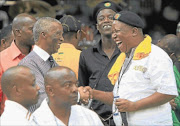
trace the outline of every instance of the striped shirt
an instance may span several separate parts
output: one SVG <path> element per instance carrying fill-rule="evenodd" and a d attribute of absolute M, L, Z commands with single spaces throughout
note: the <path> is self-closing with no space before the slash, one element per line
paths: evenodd
<path fill-rule="evenodd" d="M 44 81 L 44 76 L 47 71 L 51 68 L 50 61 L 47 59 L 51 56 L 48 53 L 36 45 L 35 45 L 33 49 L 34 50 L 30 52 L 24 59 L 20 61 L 19 65 L 27 66 L 28 67 L 34 72 L 36 79 L 36 83 L 40 88 L 39 93 L 40 91 L 40 95 L 38 101 L 38 103 L 37 104 L 30 107 L 30 111 L 32 112 L 36 110 L 40 105 L 43 100 L 47 97 L 45 90 Z M 58 65 L 55 61 L 54 59 L 54 66 L 58 66 Z"/>

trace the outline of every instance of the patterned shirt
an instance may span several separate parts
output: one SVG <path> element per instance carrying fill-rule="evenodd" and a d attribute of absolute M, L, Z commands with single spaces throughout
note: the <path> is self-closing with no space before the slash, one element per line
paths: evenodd
<path fill-rule="evenodd" d="M 36 83 L 40 88 L 39 93 L 40 91 L 40 94 L 39 99 L 37 104 L 32 106 L 30 109 L 31 113 L 32 112 L 39 107 L 42 102 L 47 96 L 45 91 L 44 80 L 44 76 L 47 71 L 51 68 L 50 61 L 47 59 L 51 56 L 48 53 L 36 45 L 35 45 L 33 49 L 33 51 L 32 51 L 22 60 L 21 61 L 19 64 L 20 65 L 26 66 L 30 68 L 35 74 L 36 79 Z M 53 66 L 58 66 L 58 65 L 54 60 L 55 65 Z"/>

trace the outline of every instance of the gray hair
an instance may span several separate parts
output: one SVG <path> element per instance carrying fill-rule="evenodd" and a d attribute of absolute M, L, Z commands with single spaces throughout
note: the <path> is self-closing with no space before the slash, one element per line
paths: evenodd
<path fill-rule="evenodd" d="M 60 24 L 61 24 L 61 22 L 54 18 L 48 17 L 43 17 L 39 19 L 38 20 L 35 24 L 33 28 L 33 32 L 34 40 L 36 43 L 39 39 L 39 37 L 42 32 L 47 32 L 45 33 L 49 32 L 50 26 L 51 28 L 51 24 L 52 22 L 56 22 Z"/>

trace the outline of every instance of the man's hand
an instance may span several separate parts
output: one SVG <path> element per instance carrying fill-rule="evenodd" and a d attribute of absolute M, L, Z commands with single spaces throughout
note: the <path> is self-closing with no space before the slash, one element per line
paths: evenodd
<path fill-rule="evenodd" d="M 89 99 L 93 99 L 93 90 L 90 86 L 86 86 L 85 88 L 84 86 L 84 91 L 83 89 L 84 93 L 89 92 Z"/>
<path fill-rule="evenodd" d="M 136 103 L 134 102 L 128 101 L 130 100 L 122 99 L 117 99 L 115 103 L 116 107 L 117 107 L 119 112 L 127 112 L 136 111 L 137 107 L 136 109 Z"/>
<path fill-rule="evenodd" d="M 176 104 L 174 99 L 173 98 L 170 102 L 170 103 L 172 110 L 175 110 L 177 105 L 178 104 Z"/>

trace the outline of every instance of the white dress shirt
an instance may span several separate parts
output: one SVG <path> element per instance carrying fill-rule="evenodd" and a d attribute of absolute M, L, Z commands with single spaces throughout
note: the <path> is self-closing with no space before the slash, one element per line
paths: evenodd
<path fill-rule="evenodd" d="M 148 57 L 146 57 L 140 60 L 132 60 L 129 66 L 123 75 L 120 82 L 119 87 L 118 86 L 118 80 L 116 83 L 113 91 L 114 97 L 118 97 L 120 98 L 129 100 L 134 102 L 140 100 L 149 96 L 155 93 L 156 92 L 169 95 L 177 95 L 177 90 L 176 83 L 173 70 L 173 64 L 170 58 L 169 57 L 163 50 L 156 46 L 152 44 L 151 48 L 151 52 Z M 128 124 L 131 126 L 138 126 L 142 125 L 145 126 L 162 125 L 164 126 L 169 125 L 167 126 L 172 125 L 172 122 L 171 107 L 169 103 L 165 103 L 165 104 L 158 106 L 133 112 L 127 112 L 127 116 Z M 114 120 L 116 124 L 117 125 L 121 125 L 121 117 L 119 113 L 115 113 L 117 114 L 114 114 Z M 127 64 L 128 60 L 127 57 L 124 64 Z M 113 103 L 113 113 L 115 110 L 115 106 Z"/>
<path fill-rule="evenodd" d="M 80 126 L 103 126 L 103 125 L 97 114 L 94 112 L 79 105 L 74 105 L 71 107 L 71 111 L 68 124 L 70 126 L 74 125 L 78 126 L 82 125 Z M 33 113 L 33 117 L 31 121 L 33 125 L 53 126 L 57 126 L 62 125 L 60 126 L 65 126 L 65 124 L 53 114 L 51 110 L 48 105 L 48 99 L 45 99 L 42 103 L 40 107 Z"/>
<path fill-rule="evenodd" d="M 2 114 L 0 122 L 1 126 L 6 126 L 4 125 L 10 126 L 8 125 L 19 126 L 25 126 L 30 125 L 28 119 L 29 119 L 31 114 L 29 113 L 27 109 L 18 103 L 10 100 L 6 100 L 5 103 L 5 108 L 3 114 Z"/>

